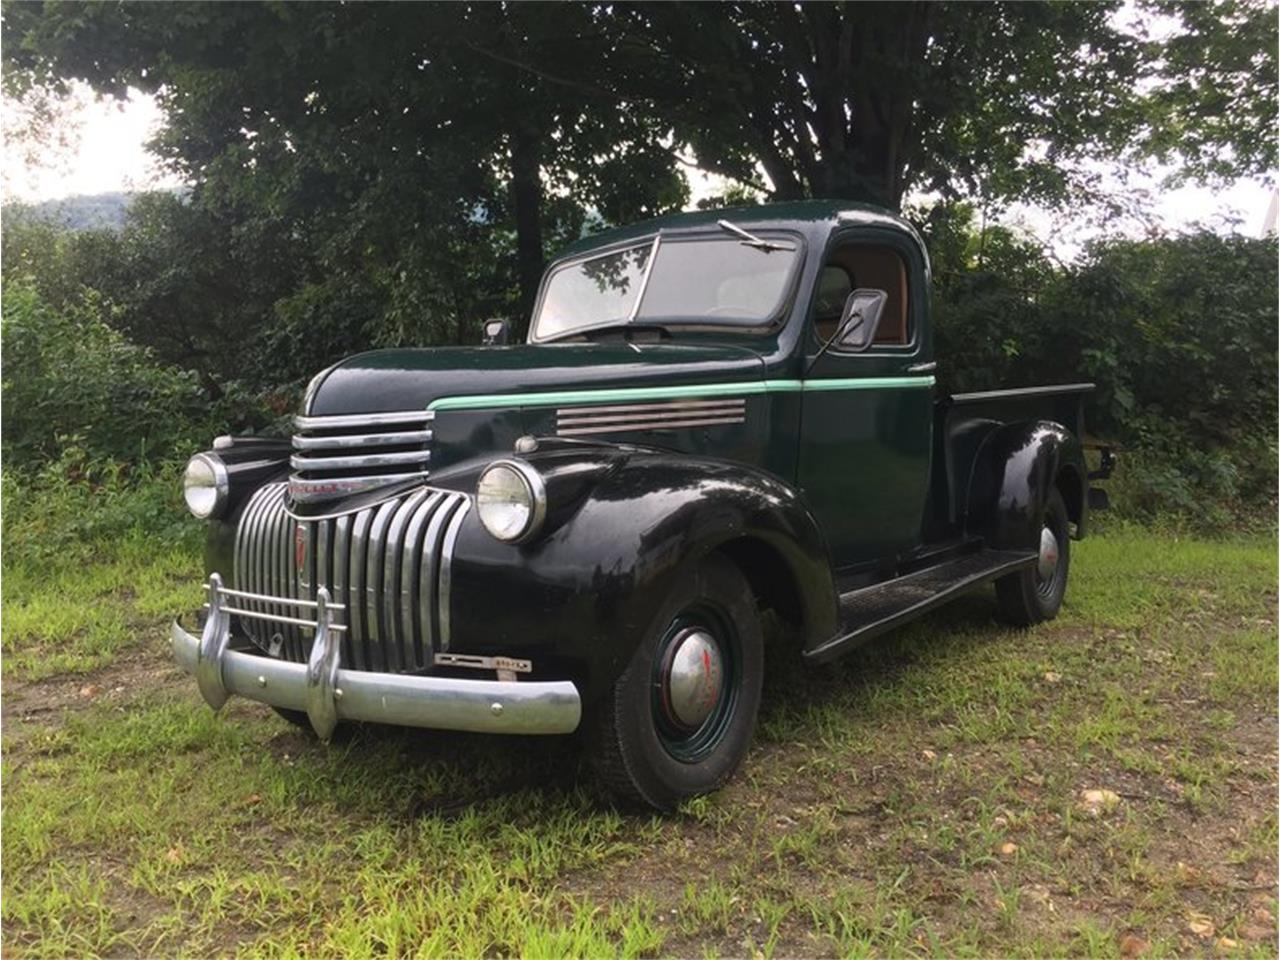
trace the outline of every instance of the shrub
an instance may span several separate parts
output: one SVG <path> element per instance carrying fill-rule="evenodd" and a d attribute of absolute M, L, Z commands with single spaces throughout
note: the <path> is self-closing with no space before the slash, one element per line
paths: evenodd
<path fill-rule="evenodd" d="M 102 314 L 109 308 L 93 290 L 85 290 L 76 308 L 64 312 L 51 309 L 28 281 L 7 282 L 3 292 L 3 321 L 0 331 L 3 354 L 3 450 L 8 466 L 20 466 L 59 460 L 68 444 L 82 448 L 87 459 L 138 462 L 155 455 L 170 458 L 207 441 L 212 429 L 209 406 L 192 373 L 156 363 L 148 351 L 131 343 L 106 323 Z"/>
<path fill-rule="evenodd" d="M 203 525 L 193 520 L 183 504 L 180 489 L 182 461 L 156 466 L 149 464 L 130 466 L 108 461 L 91 461 L 83 448 L 73 444 L 65 447 L 58 458 L 33 471 L 4 471 L 2 482 L 4 510 L 4 561 L 7 569 L 69 570 L 80 564 L 109 559 L 128 543 L 141 540 L 151 544 L 184 545 L 195 553 L 204 534 Z"/>
<path fill-rule="evenodd" d="M 1276 351 L 1277 249 L 1275 240 L 1199 233 L 1141 241 L 1113 240 L 1094 245 L 1080 264 L 1055 268 L 1036 245 L 995 227 L 980 245 L 963 209 L 950 220 L 938 216 L 930 231 L 938 277 L 935 306 L 940 373 L 944 388 L 957 391 L 1083 380 L 1095 382 L 1098 389 L 1085 400 L 1088 432 L 1123 448 L 1121 472 L 1111 498 L 1119 513 L 1148 521 L 1173 513 L 1209 528 L 1271 511 L 1276 500 Z"/>

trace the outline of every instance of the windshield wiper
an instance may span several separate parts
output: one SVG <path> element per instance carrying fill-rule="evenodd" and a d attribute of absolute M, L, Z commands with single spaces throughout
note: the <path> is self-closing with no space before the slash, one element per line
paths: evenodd
<path fill-rule="evenodd" d="M 787 250 L 794 250 L 794 245 L 787 243 L 780 243 L 771 241 L 758 237 L 726 220 L 721 219 L 716 222 L 719 227 L 739 237 L 742 244 L 761 250 L 765 252 Z"/>
<path fill-rule="evenodd" d="M 539 341 L 547 343 L 581 337 L 588 338 L 597 333 L 624 333 L 631 330 L 656 332 L 665 339 L 672 339 L 672 332 L 668 327 L 660 323 L 647 321 L 631 321 L 623 319 L 618 319 L 595 325 L 573 329 Z"/>
<path fill-rule="evenodd" d="M 655 331 L 663 338 L 668 339 L 672 338 L 671 330 L 665 325 L 649 321 L 625 321 L 623 322 L 614 322 L 580 329 L 566 336 L 578 335 L 587 337 L 601 333 L 613 333 L 633 331 Z"/>

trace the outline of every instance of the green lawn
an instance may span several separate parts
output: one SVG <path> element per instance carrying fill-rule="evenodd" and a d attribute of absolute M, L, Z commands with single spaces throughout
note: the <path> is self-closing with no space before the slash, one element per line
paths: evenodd
<path fill-rule="evenodd" d="M 137 544 L 73 569 L 16 564 L 4 570 L 3 938 L 5 956 L 206 954 L 367 956 L 500 955 L 852 956 L 914 953 L 947 955 L 1214 954 L 1276 956 L 1277 740 L 1276 544 L 1272 539 L 1202 541 L 1123 531 L 1076 545 L 1067 607 L 1058 621 L 1025 633 L 999 627 L 988 591 L 871 645 L 831 670 L 811 671 L 775 651 L 757 745 L 730 787 L 668 819 L 611 810 L 578 767 L 572 743 L 359 728 L 325 748 L 258 706 L 235 701 L 216 719 L 166 657 L 165 617 L 198 602 L 196 553 Z"/>

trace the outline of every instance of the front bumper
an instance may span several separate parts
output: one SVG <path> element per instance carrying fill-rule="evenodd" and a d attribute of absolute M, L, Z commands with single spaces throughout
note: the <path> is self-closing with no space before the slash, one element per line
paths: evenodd
<path fill-rule="evenodd" d="M 231 611 L 224 597 L 232 600 L 242 594 L 222 588 L 216 573 L 211 579 L 209 615 L 200 637 L 188 632 L 176 621 L 171 625 L 170 638 L 175 657 L 184 669 L 195 677 L 204 698 L 216 712 L 232 693 L 278 707 L 305 712 L 320 738 L 327 739 L 340 719 L 418 727 L 504 734 L 563 734 L 576 730 L 582 714 L 578 691 L 571 681 L 513 681 L 446 678 L 342 669 L 338 664 L 340 637 L 330 626 L 326 594 L 310 605 L 316 609 L 315 637 L 307 665 L 229 649 Z"/>

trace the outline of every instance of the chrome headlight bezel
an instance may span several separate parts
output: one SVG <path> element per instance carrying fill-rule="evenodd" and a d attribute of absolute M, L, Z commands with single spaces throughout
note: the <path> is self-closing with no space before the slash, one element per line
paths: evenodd
<path fill-rule="evenodd" d="M 477 481 L 475 500 L 477 516 L 486 532 L 501 542 L 513 544 L 527 543 L 539 534 L 545 522 L 547 511 L 547 498 L 545 482 L 537 469 L 523 460 L 513 459 L 501 459 L 491 463 L 482 470 Z M 491 478 L 496 471 L 506 471 L 516 478 L 525 496 L 526 518 L 518 530 L 510 531 L 496 525 L 486 511 L 484 492 L 486 477 Z"/>
<path fill-rule="evenodd" d="M 218 517 L 225 509 L 229 496 L 230 489 L 229 474 L 225 463 L 220 457 L 209 453 L 200 453 L 192 457 L 187 463 L 183 476 L 183 496 L 188 509 L 197 519 L 212 519 Z M 193 501 L 191 492 L 195 490 L 206 491 L 212 490 L 213 494 L 211 501 L 206 498 Z M 203 476 L 197 477 L 193 475 L 193 469 L 207 471 Z"/>

